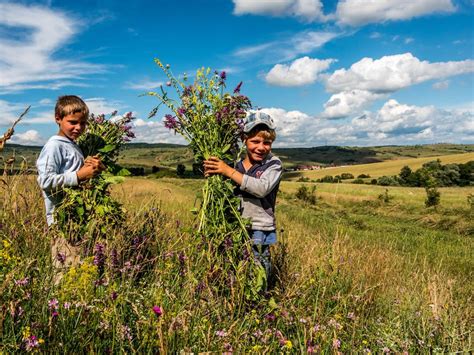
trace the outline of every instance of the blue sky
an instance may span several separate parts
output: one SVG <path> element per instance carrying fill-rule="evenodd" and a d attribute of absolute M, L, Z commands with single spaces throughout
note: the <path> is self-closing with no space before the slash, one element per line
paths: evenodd
<path fill-rule="evenodd" d="M 162 111 L 152 120 L 145 118 L 156 103 L 152 98 L 138 96 L 146 91 L 155 90 L 167 80 L 152 61 L 156 57 L 171 65 L 174 73 L 191 75 L 201 66 L 227 71 L 229 90 L 243 80 L 242 93 L 250 97 L 253 104 L 272 115 L 278 125 L 276 146 L 297 147 L 329 144 L 359 146 L 397 144 L 450 143 L 474 143 L 474 2 L 470 0 L 260 0 L 233 0 L 120 1 L 104 0 L 64 1 L 0 1 L 0 133 L 6 129 L 28 104 L 33 109 L 17 128 L 13 143 L 41 145 L 56 131 L 53 114 L 56 97 L 66 94 L 76 94 L 84 98 L 93 112 L 101 113 L 133 111 L 138 118 L 135 122 L 136 141 L 184 143 L 183 139 L 164 128 L 162 118 L 167 111 Z"/>

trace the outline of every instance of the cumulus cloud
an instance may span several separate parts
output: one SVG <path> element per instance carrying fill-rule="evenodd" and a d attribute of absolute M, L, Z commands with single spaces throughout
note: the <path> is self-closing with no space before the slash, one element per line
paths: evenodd
<path fill-rule="evenodd" d="M 430 80 L 441 79 L 456 75 L 474 72 L 474 60 L 455 61 L 431 63 L 427 61 L 421 61 L 410 53 L 398 54 L 400 55 L 385 56 L 379 59 L 365 58 L 351 65 L 349 69 L 338 69 L 330 75 L 324 75 L 325 87 L 329 92 L 334 93 L 326 104 L 323 116 L 331 118 L 339 118 L 359 114 L 362 109 L 366 108 L 375 101 L 389 94 L 404 88 Z M 447 84 L 438 84 L 436 88 L 441 88 Z"/>
<path fill-rule="evenodd" d="M 339 23 L 354 26 L 359 26 L 370 23 L 375 23 L 400 20 L 405 20 L 434 13 L 445 12 L 452 12 L 456 10 L 451 0 L 425 0 L 421 1 L 405 0 L 340 0 L 337 5 L 336 13 L 336 17 Z"/>
<path fill-rule="evenodd" d="M 377 100 L 385 97 L 387 95 L 374 93 L 366 90 L 359 90 L 355 90 L 343 91 L 339 93 L 332 95 L 328 101 L 324 106 L 324 112 L 322 113 L 322 117 L 327 118 L 342 118 L 361 111 Z"/>
<path fill-rule="evenodd" d="M 14 33 L 20 29 L 27 29 L 26 36 L 10 37 L 0 37 L 0 88 L 0 92 L 5 93 L 34 88 L 50 88 L 54 84 L 57 88 L 65 86 L 85 85 L 78 81 L 87 75 L 104 71 L 104 67 L 100 65 L 74 60 L 57 59 L 52 56 L 70 40 L 81 26 L 80 22 L 69 15 L 59 11 L 54 11 L 44 7 L 0 2 L 0 24 L 6 27 L 8 32 Z"/>
<path fill-rule="evenodd" d="M 116 101 L 109 101 L 104 98 L 98 97 L 96 98 L 88 98 L 84 100 L 88 107 L 90 112 L 96 114 L 103 114 L 107 115 L 115 111 L 122 111 L 126 108 L 124 104 L 120 102 Z"/>
<path fill-rule="evenodd" d="M 46 141 L 39 133 L 38 131 L 34 130 L 28 130 L 28 131 L 21 133 L 16 132 L 13 136 L 11 140 L 12 143 L 24 145 L 31 145 L 36 146 L 43 145 Z"/>
<path fill-rule="evenodd" d="M 356 89 L 363 90 L 368 90 L 378 92 L 391 92 L 416 84 L 429 80 L 445 78 L 451 76 L 472 72 L 474 71 L 474 60 L 455 61 L 431 63 L 427 61 L 421 61 L 410 53 L 398 54 L 400 55 L 385 56 L 379 59 L 365 58 L 355 63 L 348 69 L 341 69 L 337 70 L 327 79 L 326 86 L 329 91 L 333 92 Z"/>
<path fill-rule="evenodd" d="M 269 42 L 252 46 L 240 48 L 233 53 L 234 56 L 240 59 L 254 60 L 256 57 L 260 62 L 269 63 L 274 63 L 292 60 L 301 55 L 308 54 L 332 40 L 344 34 L 340 33 L 328 31 L 303 31 L 291 37 L 276 41 Z"/>
<path fill-rule="evenodd" d="M 265 76 L 265 80 L 270 84 L 280 86 L 300 86 L 314 83 L 318 78 L 318 74 L 326 70 L 336 60 L 332 59 L 326 59 L 322 60 L 318 59 L 313 59 L 306 56 L 293 61 L 290 65 L 280 64 L 275 65 Z"/>
<path fill-rule="evenodd" d="M 133 142 L 160 143 L 183 144 L 187 144 L 186 140 L 180 135 L 174 133 L 164 126 L 163 120 L 159 121 L 144 120 L 139 118 L 133 121 L 134 128 L 133 130 L 136 136 Z"/>
<path fill-rule="evenodd" d="M 444 109 L 431 106 L 420 106 L 404 104 L 392 99 L 387 101 L 377 111 L 367 111 L 359 117 L 349 120 L 328 120 L 309 115 L 299 111 L 288 111 L 278 108 L 263 108 L 262 110 L 270 114 L 275 120 L 277 124 L 277 139 L 274 147 L 309 147 L 327 144 L 332 145 L 354 145 L 363 146 L 397 144 L 416 144 L 444 142 L 461 143 L 472 143 L 474 136 L 474 105 L 455 109 Z"/>
<path fill-rule="evenodd" d="M 309 22 L 318 20 L 323 22 L 326 18 L 323 13 L 323 5 L 321 0 L 265 0 L 261 1 L 249 0 L 233 0 L 235 6 L 234 9 L 234 14 L 239 15 L 248 14 L 277 16 L 281 17 L 288 16 L 296 17 Z"/>

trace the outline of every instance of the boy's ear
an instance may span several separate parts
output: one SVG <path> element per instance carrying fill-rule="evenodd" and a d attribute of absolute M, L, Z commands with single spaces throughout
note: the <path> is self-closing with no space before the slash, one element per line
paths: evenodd
<path fill-rule="evenodd" d="M 59 124 L 62 120 L 62 118 L 58 116 L 55 116 L 55 122 Z"/>

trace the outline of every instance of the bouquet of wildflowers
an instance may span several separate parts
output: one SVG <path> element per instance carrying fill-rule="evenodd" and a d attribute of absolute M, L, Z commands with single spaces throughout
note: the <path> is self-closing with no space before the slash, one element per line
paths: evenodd
<path fill-rule="evenodd" d="M 105 235 L 107 227 L 119 224 L 124 220 L 125 214 L 121 204 L 110 197 L 109 188 L 111 183 L 117 182 L 116 176 L 129 175 L 128 171 L 119 167 L 116 162 L 120 151 L 124 144 L 135 137 L 130 123 L 134 118 L 130 112 L 122 117 L 116 116 L 117 112 L 113 112 L 107 119 L 104 114 L 96 116 L 89 116 L 87 129 L 79 138 L 77 142 L 85 157 L 90 156 L 98 156 L 106 167 L 105 171 L 93 178 L 80 184 L 79 188 L 68 188 L 64 189 L 65 196 L 56 210 L 56 219 L 58 227 L 66 237 L 73 240 L 81 238 L 88 232 Z"/>
<path fill-rule="evenodd" d="M 172 74 L 169 65 L 165 66 L 156 58 L 155 63 L 164 71 L 168 78 L 167 86 L 175 89 L 177 96 L 171 96 L 162 86 L 159 92 L 151 92 L 147 94 L 159 98 L 159 105 L 152 110 L 150 117 L 156 114 L 160 105 L 164 104 L 172 112 L 165 115 L 164 123 L 166 127 L 183 136 L 189 142 L 198 163 L 213 156 L 229 162 L 235 162 L 239 155 L 239 141 L 243 128 L 243 120 L 251 104 L 249 98 L 240 94 L 241 82 L 234 90 L 232 94 L 225 92 L 226 72 L 215 72 L 203 68 L 197 71 L 194 83 L 188 85 L 186 75 L 182 82 Z M 229 291 L 233 294 L 237 293 L 250 299 L 255 299 L 263 285 L 264 272 L 254 263 L 251 253 L 249 238 L 246 228 L 246 222 L 242 219 L 239 211 L 240 201 L 233 193 L 234 187 L 233 183 L 220 175 L 214 175 L 206 179 L 203 190 L 201 207 L 197 211 L 199 216 L 196 237 L 201 239 L 205 245 L 204 252 L 206 256 L 203 260 L 209 261 L 210 265 L 204 279 L 218 291 Z"/>

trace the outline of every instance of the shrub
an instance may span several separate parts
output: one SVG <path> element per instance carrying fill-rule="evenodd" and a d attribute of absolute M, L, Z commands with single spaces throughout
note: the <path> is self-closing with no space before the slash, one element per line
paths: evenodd
<path fill-rule="evenodd" d="M 178 164 L 177 167 L 176 172 L 179 177 L 183 177 L 185 173 L 186 169 L 186 167 L 182 164 Z"/>
<path fill-rule="evenodd" d="M 373 179 L 369 182 L 371 183 L 369 184 L 376 185 L 378 181 L 376 180 L 378 179 Z"/>
<path fill-rule="evenodd" d="M 317 199 L 315 194 L 316 190 L 316 185 L 313 185 L 310 190 L 306 185 L 301 185 L 298 189 L 296 195 L 297 198 L 303 201 L 313 205 L 316 204 Z"/>
<path fill-rule="evenodd" d="M 427 196 L 426 200 L 425 201 L 425 206 L 428 207 L 435 207 L 439 205 L 440 201 L 440 193 L 437 189 L 436 187 L 426 187 L 425 189 Z"/>
<path fill-rule="evenodd" d="M 470 193 L 467 197 L 467 201 L 470 206 L 471 209 L 474 210 L 474 194 L 472 193 Z"/>
<path fill-rule="evenodd" d="M 377 180 L 378 185 L 385 186 L 398 186 L 399 184 L 396 178 L 392 176 L 382 176 Z"/>
<path fill-rule="evenodd" d="M 326 182 L 330 183 L 334 182 L 334 180 L 333 176 L 329 175 L 327 175 L 320 179 L 320 182 Z"/>
<path fill-rule="evenodd" d="M 370 175 L 368 174 L 361 174 L 356 177 L 362 179 L 366 178 L 370 178 Z"/>
<path fill-rule="evenodd" d="M 351 182 L 354 184 L 364 184 L 364 180 L 362 178 L 358 178 L 354 180 Z"/>
<path fill-rule="evenodd" d="M 353 179 L 354 177 L 354 175 L 350 173 L 342 173 L 340 177 L 340 179 L 344 180 L 349 179 Z"/>
<path fill-rule="evenodd" d="M 394 197 L 394 196 L 389 194 L 389 190 L 387 189 L 385 189 L 385 192 L 379 195 L 378 198 L 378 199 L 384 203 L 389 203 Z"/>

